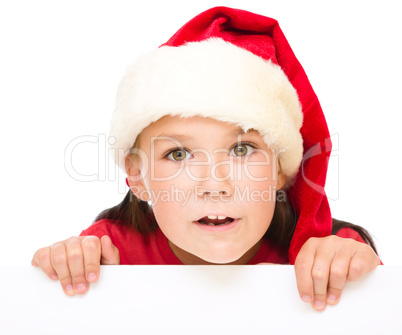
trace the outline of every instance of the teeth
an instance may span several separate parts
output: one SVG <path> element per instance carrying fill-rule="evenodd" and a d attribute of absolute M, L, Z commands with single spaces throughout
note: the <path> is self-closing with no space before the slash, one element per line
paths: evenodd
<path fill-rule="evenodd" d="M 207 223 L 207 225 L 211 226 L 215 226 L 215 224 L 211 223 Z"/>
<path fill-rule="evenodd" d="M 224 216 L 221 216 L 211 215 L 206 216 L 209 218 L 207 219 L 211 219 L 213 220 L 217 219 L 222 220 L 228 217 Z"/>

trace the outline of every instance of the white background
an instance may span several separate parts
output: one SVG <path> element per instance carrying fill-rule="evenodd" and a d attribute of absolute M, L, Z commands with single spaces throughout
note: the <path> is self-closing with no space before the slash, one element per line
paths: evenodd
<path fill-rule="evenodd" d="M 400 44 L 402 28 L 398 1 L 373 2 L 369 1 L 244 1 L 71 1 L 3 1 L 0 5 L 0 72 L 1 206 L 0 265 L 29 264 L 33 253 L 38 248 L 79 233 L 92 223 L 99 212 L 120 202 L 124 196 L 124 175 L 120 173 L 120 182 L 116 180 L 117 170 L 108 161 L 107 148 L 100 143 L 106 138 L 118 83 L 127 65 L 137 56 L 162 44 L 187 21 L 204 10 L 217 5 L 223 5 L 244 9 L 277 19 L 296 55 L 306 71 L 323 107 L 334 143 L 334 150 L 328 177 L 327 191 L 334 217 L 365 226 L 374 236 L 384 264 L 401 265 L 401 248 L 398 244 L 402 228 L 399 202 L 401 185 L 400 133 L 402 54 Z M 72 140 L 85 139 L 99 139 L 100 152 L 97 143 L 82 143 L 72 152 L 73 167 L 82 174 L 99 176 L 96 181 L 84 182 L 72 177 L 65 169 L 65 152 Z"/>
<path fill-rule="evenodd" d="M 387 266 L 379 267 L 356 282 L 350 282 L 343 290 L 341 300 L 337 306 L 327 306 L 324 312 L 317 312 L 307 303 L 302 302 L 298 295 L 293 266 L 272 265 L 268 266 L 162 266 L 155 265 L 119 266 L 102 266 L 100 280 L 92 284 L 87 294 L 70 297 L 65 296 L 58 282 L 50 281 L 39 269 L 28 266 L 0 266 L 5 275 L 0 276 L 0 285 L 7 288 L 0 291 L 0 332 L 7 335 L 36 334 L 40 335 L 53 334 L 63 335 L 78 334 L 94 335 L 155 334 L 191 335 L 218 334 L 288 334 L 365 335 L 400 335 L 402 331 L 402 320 L 400 316 L 402 291 L 397 289 L 402 281 L 402 266 Z M 289 323 L 289 314 L 292 319 Z"/>

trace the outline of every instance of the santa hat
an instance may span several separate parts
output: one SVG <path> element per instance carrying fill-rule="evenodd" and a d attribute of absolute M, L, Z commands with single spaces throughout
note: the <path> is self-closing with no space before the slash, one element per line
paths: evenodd
<path fill-rule="evenodd" d="M 292 265 L 300 249 L 308 238 L 326 236 L 331 233 L 332 219 L 324 189 L 331 144 L 325 119 L 318 100 L 303 69 L 290 47 L 276 20 L 241 10 L 222 7 L 216 7 L 201 13 L 186 24 L 164 44 L 154 51 L 143 56 L 129 67 L 119 86 L 115 111 L 112 118 L 110 135 L 117 139 L 111 148 L 123 150 L 126 154 L 131 149 L 138 134 L 151 123 L 166 115 L 189 117 L 198 115 L 232 123 L 239 126 L 245 131 L 252 129 L 259 131 L 270 148 L 278 153 L 281 170 L 294 184 L 286 190 L 298 219 L 289 250 L 289 259 Z M 125 157 L 121 154 L 117 164 L 125 169 Z"/>

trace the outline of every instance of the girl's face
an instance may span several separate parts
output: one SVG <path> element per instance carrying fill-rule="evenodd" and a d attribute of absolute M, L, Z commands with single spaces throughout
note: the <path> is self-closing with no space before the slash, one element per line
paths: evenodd
<path fill-rule="evenodd" d="M 127 159 L 126 165 L 130 185 L 135 195 L 143 200 L 151 202 L 156 220 L 160 228 L 168 239 L 171 249 L 184 264 L 224 263 L 245 264 L 257 253 L 262 238 L 269 226 L 274 212 L 276 191 L 283 186 L 285 179 L 277 168 L 277 159 L 265 143 L 262 136 L 256 131 L 243 132 L 238 126 L 208 118 L 198 117 L 184 118 L 165 116 L 143 130 L 141 134 L 138 149 L 139 155 Z"/>

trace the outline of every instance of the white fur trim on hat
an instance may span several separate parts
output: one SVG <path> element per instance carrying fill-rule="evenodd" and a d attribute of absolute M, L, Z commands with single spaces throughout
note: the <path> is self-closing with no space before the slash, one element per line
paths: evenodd
<path fill-rule="evenodd" d="M 193 42 L 177 47 L 163 46 L 139 59 L 128 68 L 119 86 L 115 110 L 112 118 L 110 133 L 117 140 L 112 146 L 115 150 L 123 149 L 126 154 L 132 147 L 136 138 L 144 128 L 166 115 L 189 117 L 197 115 L 231 123 L 241 127 L 245 131 L 252 129 L 259 131 L 270 148 L 278 153 L 282 171 L 287 177 L 293 177 L 298 171 L 303 152 L 302 137 L 300 133 L 303 116 L 297 93 L 280 67 L 269 60 L 265 60 L 246 50 L 217 38 L 213 38 L 200 42 Z M 125 171 L 125 157 L 120 155 L 117 164 Z"/>

